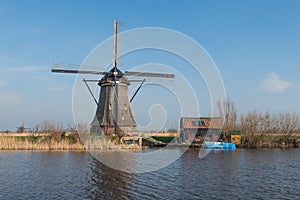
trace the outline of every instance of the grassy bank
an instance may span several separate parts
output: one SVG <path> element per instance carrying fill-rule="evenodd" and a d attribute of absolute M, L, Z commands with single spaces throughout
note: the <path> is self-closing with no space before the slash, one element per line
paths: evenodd
<path fill-rule="evenodd" d="M 82 144 L 80 140 L 77 136 L 71 135 L 63 137 L 59 136 L 53 136 L 47 135 L 49 136 L 1 136 L 0 139 L 0 150 L 84 150 L 84 146 Z"/>
<path fill-rule="evenodd" d="M 101 136 L 97 136 L 87 135 L 80 138 L 77 134 L 53 133 L 54 134 L 48 133 L 33 134 L 23 133 L 19 134 L 11 133 L 4 134 L 0 134 L 0 150 L 55 150 L 53 151 L 62 150 L 66 150 L 70 151 L 75 150 L 86 150 L 107 149 L 111 149 L 116 148 L 113 143 L 107 140 L 106 137 Z"/>
<path fill-rule="evenodd" d="M 0 133 L 0 150 L 49 150 L 57 151 L 64 150 L 68 151 L 83 150 L 100 150 L 122 148 L 126 148 L 126 146 L 115 145 L 117 140 L 109 140 L 104 136 L 88 135 L 83 135 L 82 134 L 80 138 L 77 134 L 54 133 L 56 134 L 42 133 L 36 134 L 22 133 L 18 134 L 14 133 Z M 243 143 L 238 147 L 245 148 L 300 148 L 300 135 L 295 135 L 286 140 L 280 136 L 275 134 L 270 134 L 267 136 L 255 137 L 255 139 L 247 137 L 246 135 L 242 135 L 241 142 Z M 170 136 L 151 136 L 154 140 L 163 142 L 168 143 L 172 141 L 176 137 Z"/>

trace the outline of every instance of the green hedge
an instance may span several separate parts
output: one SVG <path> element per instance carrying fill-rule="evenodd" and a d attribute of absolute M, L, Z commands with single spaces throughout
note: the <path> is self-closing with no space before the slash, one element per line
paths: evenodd
<path fill-rule="evenodd" d="M 20 141 L 25 142 L 26 140 L 30 142 L 36 142 L 42 138 L 42 136 L 13 136 L 16 140 Z"/>
<path fill-rule="evenodd" d="M 172 136 L 150 136 L 154 139 L 165 143 L 169 143 L 176 137 Z"/>

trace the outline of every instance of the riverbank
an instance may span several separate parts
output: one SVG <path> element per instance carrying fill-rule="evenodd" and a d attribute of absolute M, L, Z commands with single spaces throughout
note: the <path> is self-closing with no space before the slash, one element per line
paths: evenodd
<path fill-rule="evenodd" d="M 0 150 L 35 150 L 58 151 L 74 151 L 99 150 L 122 149 L 139 149 L 148 148 L 145 146 L 141 146 L 135 143 L 131 144 L 116 145 L 116 142 L 108 140 L 105 136 L 97 136 L 87 135 L 80 138 L 77 134 L 73 133 L 6 133 L 0 133 Z M 255 144 L 250 144 L 245 141 L 240 145 L 237 145 L 238 148 L 300 148 L 300 141 L 299 137 L 295 137 L 287 143 L 277 140 L 275 136 L 273 139 L 257 141 Z M 177 142 L 169 145 L 169 147 L 184 148 L 190 147 L 191 148 L 200 148 L 201 144 L 196 143 L 188 144 L 182 144 Z M 155 137 L 157 141 L 162 140 L 163 143 L 167 143 L 171 141 L 174 137 Z M 150 147 L 151 145 L 147 146 Z"/>
<path fill-rule="evenodd" d="M 39 134 L 34 134 L 30 135 L 22 133 L 23 134 L 13 134 L 7 133 L 9 134 L 0 134 L 0 150 L 71 150 L 85 150 L 84 146 L 81 142 L 78 136 L 72 135 L 67 135 L 63 136 L 59 135 Z"/>
<path fill-rule="evenodd" d="M 31 150 L 62 151 L 72 151 L 101 150 L 105 150 L 128 149 L 143 149 L 148 147 L 138 144 L 117 144 L 117 137 L 112 137 L 110 141 L 104 136 L 91 135 L 87 134 L 80 137 L 75 133 L 13 133 L 0 133 L 0 150 Z"/>

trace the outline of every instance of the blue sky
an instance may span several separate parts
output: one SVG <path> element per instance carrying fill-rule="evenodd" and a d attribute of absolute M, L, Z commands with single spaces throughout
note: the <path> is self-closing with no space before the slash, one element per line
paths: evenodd
<path fill-rule="evenodd" d="M 143 27 L 160 27 L 172 29 L 184 33 L 202 45 L 210 55 L 219 69 L 223 79 L 228 97 L 233 100 L 240 113 L 252 110 L 276 112 L 281 111 L 295 111 L 300 113 L 299 77 L 300 71 L 300 1 L 271 0 L 261 1 L 150 1 L 73 1 L 69 0 L 61 1 L 56 0 L 48 1 L 29 1 L 0 0 L 0 9 L 0 130 L 10 129 L 14 131 L 16 126 L 24 123 L 27 128 L 46 120 L 63 122 L 65 125 L 73 123 L 72 108 L 72 93 L 75 76 L 54 74 L 49 71 L 53 60 L 80 64 L 94 47 L 112 35 L 112 24 L 115 19 L 125 22 L 125 30 Z M 149 119 L 139 112 L 143 101 L 142 94 L 147 95 L 148 87 L 141 94 L 133 107 L 142 124 L 146 124 Z M 177 117 L 170 119 L 167 126 L 177 126 L 178 122 Z"/>

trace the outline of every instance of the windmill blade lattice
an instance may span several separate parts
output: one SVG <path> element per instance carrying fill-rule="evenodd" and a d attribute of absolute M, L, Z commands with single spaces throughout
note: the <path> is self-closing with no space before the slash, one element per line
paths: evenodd
<path fill-rule="evenodd" d="M 135 72 L 129 71 L 125 71 L 124 75 L 127 76 L 133 76 L 148 77 L 166 78 L 173 78 L 176 76 L 173 74 L 157 73 L 141 72 Z"/>

